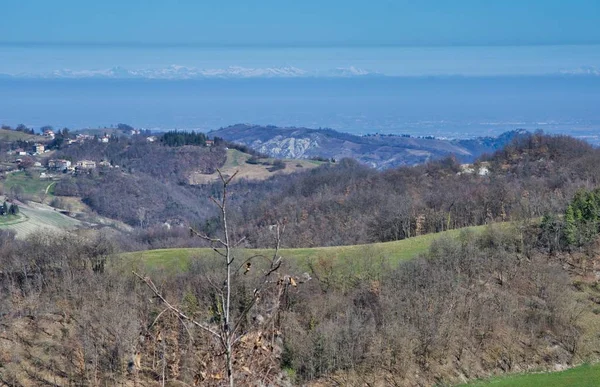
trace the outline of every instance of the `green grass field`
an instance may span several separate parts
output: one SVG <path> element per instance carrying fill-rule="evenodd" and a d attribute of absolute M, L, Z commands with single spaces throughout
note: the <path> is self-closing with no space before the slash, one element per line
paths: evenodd
<path fill-rule="evenodd" d="M 504 377 L 491 379 L 483 381 L 478 381 L 463 386 L 481 387 L 485 386 L 496 387 L 568 387 L 574 386 L 581 387 L 589 387 L 600 386 L 600 363 L 593 365 L 583 365 L 562 372 L 540 373 L 523 374 Z"/>
<path fill-rule="evenodd" d="M 30 195 L 35 195 L 39 197 L 42 197 L 47 194 L 53 194 L 55 184 L 46 179 L 40 179 L 34 174 L 36 173 L 30 175 L 25 172 L 19 171 L 21 172 L 9 173 L 3 183 L 5 193 L 6 192 L 10 192 L 11 187 L 19 186 L 23 189 L 23 193 Z M 46 191 L 49 186 L 50 186 L 47 193 Z"/>
<path fill-rule="evenodd" d="M 307 268 L 311 262 L 315 264 L 325 262 L 332 267 L 345 268 L 345 270 L 335 270 L 341 274 L 345 271 L 359 272 L 375 262 L 392 266 L 409 259 L 427 251 L 433 240 L 442 237 L 455 237 L 466 229 L 459 230 L 452 230 L 440 233 L 424 235 L 399 241 L 361 245 L 290 249 L 280 249 L 280 255 L 301 268 Z M 193 260 L 205 258 L 211 259 L 217 255 L 211 248 L 181 248 L 179 249 L 168 249 L 152 250 L 128 253 L 121 255 L 126 261 L 135 262 L 153 270 L 163 270 L 170 272 L 185 270 Z M 260 254 L 271 257 L 273 250 L 267 249 L 243 249 L 235 252 L 241 258 Z M 467 229 L 476 232 L 483 230 L 484 226 L 476 226 Z"/>

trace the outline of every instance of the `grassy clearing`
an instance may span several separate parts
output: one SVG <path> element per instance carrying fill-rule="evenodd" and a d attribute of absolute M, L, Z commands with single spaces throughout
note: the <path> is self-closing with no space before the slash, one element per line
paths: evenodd
<path fill-rule="evenodd" d="M 600 385 L 600 364 L 590 365 L 585 364 L 565 371 L 558 372 L 540 373 L 524 374 L 479 381 L 464 385 L 465 386 L 482 387 L 482 386 L 505 387 L 568 387 L 572 386 L 585 387 L 592 387 Z"/>
<path fill-rule="evenodd" d="M 284 249 L 280 251 L 281 255 L 303 269 L 307 269 L 310 264 L 325 265 L 333 269 L 341 277 L 349 272 L 357 273 L 370 270 L 365 266 L 375 263 L 393 266 L 427 251 L 432 242 L 436 239 L 442 237 L 457 237 L 463 229 L 433 234 L 424 235 L 399 241 L 361 245 L 310 248 Z M 193 260 L 202 258 L 209 259 L 216 257 L 216 253 L 211 248 L 181 248 L 179 249 L 163 249 L 126 253 L 122 255 L 126 261 L 144 266 L 148 269 L 175 272 L 185 270 Z M 246 249 L 235 252 L 240 259 L 258 254 L 269 256 L 273 255 L 273 250 L 265 249 Z M 476 232 L 483 230 L 484 226 L 479 226 L 466 229 Z"/>
<path fill-rule="evenodd" d="M 23 189 L 23 193 L 30 195 L 34 195 L 38 197 L 42 197 L 47 194 L 52 195 L 54 191 L 54 184 L 51 185 L 52 182 L 46 179 L 41 179 L 35 176 L 35 173 L 30 174 L 26 172 L 20 171 L 21 172 L 9 173 L 3 183 L 4 189 L 5 192 L 9 192 L 12 187 L 20 186 Z"/>

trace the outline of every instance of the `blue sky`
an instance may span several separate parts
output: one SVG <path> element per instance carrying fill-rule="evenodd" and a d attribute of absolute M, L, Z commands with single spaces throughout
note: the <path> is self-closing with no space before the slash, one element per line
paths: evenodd
<path fill-rule="evenodd" d="M 76 0 L 2 0 L 0 6 L 2 21 L 0 28 L 0 41 L 4 43 L 36 42 L 41 43 L 111 43 L 249 45 L 388 45 L 517 45 L 540 44 L 600 44 L 600 1 L 596 0 L 417 0 L 373 0 L 369 1 L 297 0 L 106 0 L 98 1 Z"/>

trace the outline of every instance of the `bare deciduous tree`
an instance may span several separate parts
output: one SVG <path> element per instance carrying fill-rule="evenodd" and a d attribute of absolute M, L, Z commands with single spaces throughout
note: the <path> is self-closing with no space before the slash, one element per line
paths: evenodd
<path fill-rule="evenodd" d="M 229 385 L 234 386 L 234 346 L 241 341 L 245 334 L 242 329 L 243 322 L 248 314 L 255 305 L 263 289 L 272 282 L 271 277 L 281 266 L 283 258 L 279 255 L 280 241 L 282 229 L 278 223 L 275 227 L 276 237 L 276 244 L 274 253 L 270 259 L 262 255 L 255 255 L 248 258 L 239 265 L 234 265 L 235 259 L 233 251 L 244 239 L 232 243 L 227 214 L 228 187 L 237 174 L 237 171 L 230 177 L 224 176 L 221 171 L 217 170 L 222 183 L 222 192 L 220 198 L 211 197 L 212 201 L 219 207 L 222 224 L 222 237 L 212 237 L 195 229 L 190 229 L 192 234 L 209 242 L 213 245 L 213 249 L 223 260 L 223 264 L 226 270 L 225 278 L 221 287 L 215 286 L 220 299 L 220 322 L 217 327 L 197 320 L 191 316 L 186 314 L 179 308 L 168 301 L 149 277 L 141 275 L 134 271 L 134 275 L 141 279 L 164 304 L 166 308 L 177 315 L 180 320 L 184 320 L 209 333 L 219 342 L 226 360 L 226 371 Z M 270 262 L 265 269 L 259 284 L 254 290 L 250 301 L 236 317 L 232 315 L 232 291 L 234 278 L 244 269 L 244 275 L 249 271 L 255 258 L 267 258 Z M 292 277 L 286 276 L 285 280 L 295 286 L 295 282 Z"/>

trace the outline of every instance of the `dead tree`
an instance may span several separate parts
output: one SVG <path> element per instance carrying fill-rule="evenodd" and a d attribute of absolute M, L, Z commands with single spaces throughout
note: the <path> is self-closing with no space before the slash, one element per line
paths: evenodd
<path fill-rule="evenodd" d="M 223 238 L 213 237 L 199 231 L 190 228 L 192 234 L 211 243 L 213 249 L 223 260 L 226 272 L 222 287 L 216 289 L 219 295 L 222 311 L 220 324 L 216 326 L 199 321 L 183 313 L 181 309 L 169 302 L 148 276 L 141 275 L 134 271 L 134 275 L 141 279 L 162 302 L 168 311 L 175 313 L 179 319 L 188 321 L 195 326 L 209 333 L 219 342 L 226 360 L 226 369 L 229 385 L 234 387 L 234 347 L 246 334 L 241 330 L 243 321 L 256 303 L 262 290 L 272 282 L 271 277 L 281 266 L 282 258 L 279 254 L 280 240 L 283 227 L 276 225 L 276 242 L 274 254 L 269 258 L 262 255 L 254 255 L 238 265 L 234 265 L 235 259 L 233 251 L 244 239 L 232 243 L 227 217 L 228 187 L 238 172 L 229 177 L 224 177 L 220 170 L 217 171 L 222 183 L 222 193 L 219 199 L 211 197 L 212 201 L 219 207 L 222 225 Z M 244 270 L 245 275 L 250 269 L 255 258 L 266 258 L 269 262 L 263 273 L 260 284 L 254 289 L 252 298 L 241 313 L 235 319 L 232 315 L 231 294 L 235 275 Z M 292 277 L 286 276 L 287 280 L 295 286 Z"/>

